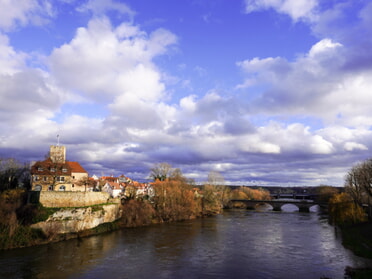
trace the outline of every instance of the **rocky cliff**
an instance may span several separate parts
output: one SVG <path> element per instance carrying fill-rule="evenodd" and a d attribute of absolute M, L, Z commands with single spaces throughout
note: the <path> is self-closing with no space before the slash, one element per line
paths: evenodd
<path fill-rule="evenodd" d="M 106 205 L 92 206 L 80 208 L 64 208 L 54 213 L 45 221 L 37 223 L 32 225 L 33 228 L 38 228 L 43 230 L 46 235 L 50 236 L 59 234 L 72 233 L 77 233 L 89 229 L 91 229 L 105 223 L 113 222 L 117 220 L 121 217 L 120 204 L 108 204 Z"/>

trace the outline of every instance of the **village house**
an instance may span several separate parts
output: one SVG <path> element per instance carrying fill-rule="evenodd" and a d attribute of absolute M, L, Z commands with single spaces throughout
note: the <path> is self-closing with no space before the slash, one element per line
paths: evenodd
<path fill-rule="evenodd" d="M 42 161 L 35 162 L 31 167 L 31 182 L 32 190 L 37 191 L 86 191 L 88 183 L 88 173 L 78 162 L 66 161 L 66 150 L 65 146 L 58 146 L 50 146 L 49 157 Z"/>
<path fill-rule="evenodd" d="M 108 176 L 103 176 L 100 178 L 101 184 L 103 181 L 102 191 L 107 192 L 111 195 L 110 196 L 115 198 L 117 197 L 134 198 L 153 197 L 154 195 L 154 191 L 152 185 L 148 183 L 141 183 L 133 180 L 128 177 L 122 175 L 118 177 Z"/>
<path fill-rule="evenodd" d="M 111 195 L 110 196 L 114 198 L 119 197 L 123 195 L 125 191 L 125 184 L 116 182 L 109 181 L 108 180 L 102 188 L 102 191 L 107 192 Z"/>

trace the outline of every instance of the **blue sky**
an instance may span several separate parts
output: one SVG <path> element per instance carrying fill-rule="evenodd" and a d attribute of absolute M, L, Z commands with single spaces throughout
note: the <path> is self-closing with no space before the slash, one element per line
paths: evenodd
<path fill-rule="evenodd" d="M 348 170 L 357 162 L 370 158 L 372 114 L 371 110 L 372 66 L 372 3 L 366 0 L 197 0 L 189 1 L 153 0 L 120 1 L 116 0 L 20 0 L 16 2 L 0 0 L 0 158 L 14 157 L 25 162 L 42 159 L 59 134 L 61 144 L 66 145 L 68 160 L 78 161 L 93 175 L 126 175 L 138 180 L 146 179 L 152 166 L 157 163 L 167 162 L 198 182 L 205 182 L 210 171 L 220 171 L 227 183 L 245 185 L 341 185 Z"/>

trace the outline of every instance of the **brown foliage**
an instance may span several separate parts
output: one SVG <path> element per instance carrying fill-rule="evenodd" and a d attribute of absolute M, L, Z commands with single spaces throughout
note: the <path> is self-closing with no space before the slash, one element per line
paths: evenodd
<path fill-rule="evenodd" d="M 147 225 L 151 224 L 155 216 L 155 211 L 152 205 L 148 201 L 144 201 L 131 199 L 126 202 L 126 203 L 122 205 L 122 216 L 121 221 L 123 226 L 128 227 L 133 227 Z"/>
<path fill-rule="evenodd" d="M 190 185 L 182 181 L 168 180 L 166 181 L 158 181 L 154 183 L 155 196 L 153 200 L 155 209 L 157 213 L 159 218 L 164 221 L 168 221 L 185 220 L 194 217 L 199 214 L 198 210 L 197 201 Z"/>
<path fill-rule="evenodd" d="M 326 203 L 335 195 L 339 193 L 339 189 L 335 188 L 337 187 L 327 186 L 323 185 L 316 188 L 316 192 L 318 196 L 317 199 L 318 202 Z"/>
<path fill-rule="evenodd" d="M 35 239 L 44 237 L 38 231 L 34 230 L 29 227 L 23 225 L 25 222 L 24 217 L 26 213 L 24 212 L 29 212 L 30 207 L 26 210 L 23 210 L 26 208 L 24 204 L 25 203 L 26 191 L 19 189 L 14 189 L 12 190 L 8 190 L 0 193 L 0 249 L 5 249 L 9 248 L 26 246 L 31 244 Z"/>
<path fill-rule="evenodd" d="M 257 189 L 253 189 L 248 187 L 242 186 L 237 189 L 233 190 L 231 194 L 231 199 L 238 199 L 257 200 L 269 200 L 271 199 L 270 192 L 261 188 Z"/>
<path fill-rule="evenodd" d="M 17 210 L 23 205 L 25 192 L 24 190 L 17 189 L 15 190 L 9 190 L 5 191 L 0 194 L 0 224 L 3 229 L 7 231 L 10 237 L 12 236 L 19 225 L 17 215 Z"/>
<path fill-rule="evenodd" d="M 354 224 L 362 222 L 367 221 L 367 217 L 365 212 L 363 210 L 353 199 L 349 194 L 345 193 L 340 193 L 342 194 L 337 194 L 332 197 L 329 201 L 329 209 L 332 220 L 335 224 L 341 225 L 350 224 Z"/>

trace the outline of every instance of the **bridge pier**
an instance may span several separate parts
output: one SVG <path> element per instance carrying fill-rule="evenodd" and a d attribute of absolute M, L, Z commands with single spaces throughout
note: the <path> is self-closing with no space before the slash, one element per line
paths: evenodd
<path fill-rule="evenodd" d="M 308 206 L 298 206 L 299 210 L 299 212 L 308 212 L 306 213 L 310 212 L 310 207 Z"/>
<path fill-rule="evenodd" d="M 281 206 L 280 204 L 280 206 L 274 205 L 276 206 L 272 205 L 273 207 L 273 211 L 282 211 Z"/>

